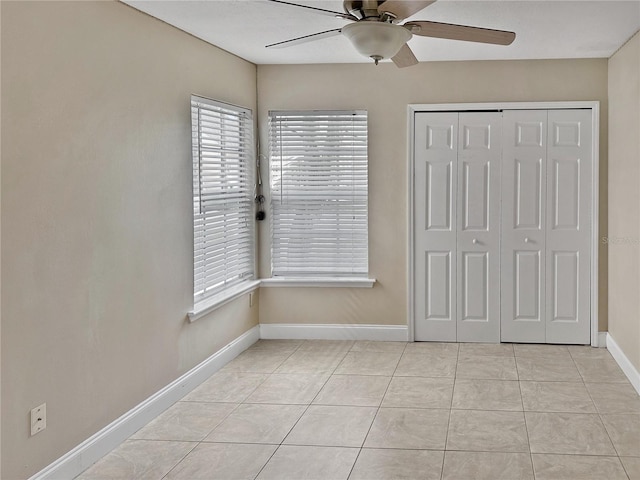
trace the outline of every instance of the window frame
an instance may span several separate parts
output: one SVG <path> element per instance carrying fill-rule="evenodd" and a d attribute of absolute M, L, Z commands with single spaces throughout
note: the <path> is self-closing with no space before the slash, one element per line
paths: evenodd
<path fill-rule="evenodd" d="M 270 228 L 271 278 L 262 280 L 262 286 L 268 287 L 285 286 L 366 287 L 371 288 L 376 280 L 368 278 L 370 270 L 369 255 L 369 207 L 368 184 L 369 166 L 368 143 L 368 112 L 364 110 L 272 110 L 268 112 L 269 164 L 269 182 L 270 194 L 269 216 Z M 357 127 L 351 131 L 353 140 L 364 153 L 356 154 L 350 159 L 349 168 L 354 170 L 365 165 L 364 183 L 360 180 L 356 187 L 364 190 L 364 202 L 358 206 L 365 213 L 364 228 L 364 242 L 353 241 L 346 250 L 364 246 L 364 261 L 360 257 L 360 263 L 353 264 L 352 272 L 344 271 L 283 271 L 282 267 L 276 267 L 274 260 L 274 253 L 277 248 L 275 226 L 278 213 L 274 209 L 279 206 L 276 197 L 282 191 L 274 187 L 274 162 L 282 163 L 283 152 L 273 152 L 280 149 L 274 142 L 277 135 L 275 123 L 283 117 L 296 117 L 297 121 L 304 121 L 304 117 L 319 118 L 337 116 L 335 126 L 352 116 Z M 338 186 L 327 199 L 334 201 L 341 191 Z M 334 138 L 344 141 L 345 137 L 344 132 Z M 359 229 L 351 229 L 362 236 L 362 224 Z M 314 128 L 313 120 L 310 120 L 307 128 Z M 364 134 L 357 132 L 358 127 L 364 127 Z M 353 198 L 361 198 L 362 193 L 360 190 Z M 327 119 L 325 125 L 331 127 L 331 122 Z M 358 265 L 365 267 L 357 270 Z M 283 171 L 276 172 L 282 176 Z M 343 158 L 341 152 L 338 158 Z M 343 238 L 347 235 L 338 235 Z"/>
<path fill-rule="evenodd" d="M 193 206 L 193 308 L 188 314 L 191 322 L 216 308 L 258 287 L 260 283 L 256 278 L 256 237 L 254 196 L 255 174 L 254 119 L 251 109 L 192 94 L 190 103 L 191 107 Z M 208 213 L 213 226 L 208 227 L 211 244 L 207 250 L 204 245 L 207 228 L 198 233 L 201 224 L 208 223 L 205 219 Z M 238 262 L 231 270 L 227 270 L 227 252 Z M 217 252 L 222 268 L 215 269 L 211 251 Z M 208 112 L 209 118 L 204 127 L 200 116 L 203 111 Z M 203 183 L 203 169 L 208 171 L 208 182 Z M 204 129 L 208 130 L 209 138 L 204 140 L 202 134 Z M 236 140 L 231 149 L 222 144 Z M 231 123 L 229 129 L 225 130 L 225 120 Z M 227 198 L 217 198 L 224 192 L 228 194 Z M 202 143 L 208 143 L 206 150 Z"/>

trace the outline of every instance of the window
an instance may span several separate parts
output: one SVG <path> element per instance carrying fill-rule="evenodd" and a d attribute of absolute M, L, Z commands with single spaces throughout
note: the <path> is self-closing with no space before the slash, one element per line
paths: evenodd
<path fill-rule="evenodd" d="M 331 277 L 348 276 L 359 277 L 368 275 L 368 196 L 367 113 L 360 111 L 300 111 L 294 112 L 274 111 L 269 113 L 272 251 L 272 275 L 295 277 Z"/>
<path fill-rule="evenodd" d="M 253 278 L 254 274 L 254 241 L 252 179 L 253 154 L 252 135 L 253 124 L 251 111 L 246 109 L 193 96 L 191 100 L 192 124 L 194 216 L 194 302 L 196 303 Z"/>

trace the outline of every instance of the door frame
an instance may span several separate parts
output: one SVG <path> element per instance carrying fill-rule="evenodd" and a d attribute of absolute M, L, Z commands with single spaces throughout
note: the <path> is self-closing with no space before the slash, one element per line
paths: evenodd
<path fill-rule="evenodd" d="M 415 231 L 414 218 L 414 175 L 415 153 L 414 147 L 415 135 L 415 114 L 422 112 L 442 112 L 522 110 L 583 109 L 590 109 L 592 120 L 592 183 L 591 216 L 592 226 L 590 252 L 591 256 L 590 276 L 591 292 L 590 307 L 591 346 L 599 347 L 598 317 L 599 275 L 598 263 L 599 235 L 599 164 L 600 101 L 567 101 L 565 102 L 507 102 L 473 103 L 419 104 L 408 104 L 408 154 L 407 159 L 408 223 L 409 227 L 407 264 L 408 278 L 408 316 L 407 323 L 409 330 L 409 341 L 415 341 L 414 296 L 414 235 Z"/>

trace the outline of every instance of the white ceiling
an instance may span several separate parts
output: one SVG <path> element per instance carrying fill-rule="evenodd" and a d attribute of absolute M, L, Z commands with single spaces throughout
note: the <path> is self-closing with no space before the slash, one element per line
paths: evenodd
<path fill-rule="evenodd" d="M 511 46 L 499 46 L 413 36 L 409 44 L 419 61 L 579 58 L 608 58 L 640 28 L 640 0 L 570 1 L 548 0 L 493 1 L 473 0 L 439 0 L 410 19 L 427 20 L 514 31 L 518 35 Z M 345 37 L 339 36 L 281 49 L 266 49 L 264 45 L 331 29 L 340 28 L 350 22 L 337 18 L 321 15 L 307 9 L 272 3 L 266 0 L 121 0 L 129 5 L 221 48 L 257 64 L 359 63 L 372 61 L 359 55 Z M 343 12 L 342 0 L 287 0 L 293 2 Z"/>

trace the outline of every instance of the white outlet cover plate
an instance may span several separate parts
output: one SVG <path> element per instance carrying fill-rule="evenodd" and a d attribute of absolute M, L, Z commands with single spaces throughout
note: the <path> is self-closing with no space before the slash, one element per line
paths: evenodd
<path fill-rule="evenodd" d="M 45 403 L 31 410 L 31 436 L 32 436 L 40 432 L 46 428 L 46 403 Z"/>

